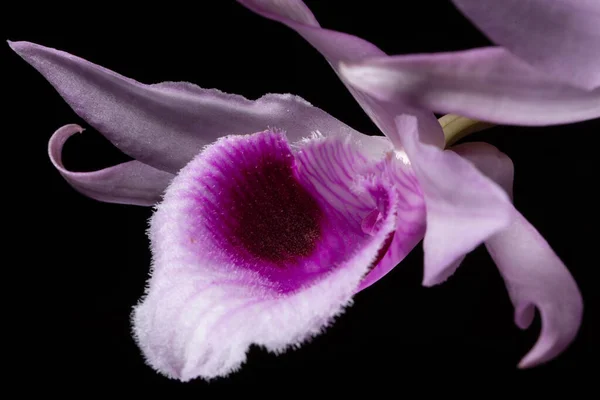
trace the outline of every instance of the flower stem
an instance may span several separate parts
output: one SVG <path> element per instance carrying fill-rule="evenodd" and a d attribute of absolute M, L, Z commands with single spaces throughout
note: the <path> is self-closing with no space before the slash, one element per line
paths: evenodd
<path fill-rule="evenodd" d="M 470 134 L 490 128 L 495 126 L 495 124 L 474 120 L 454 114 L 447 114 L 438 119 L 438 121 L 442 127 L 444 132 L 446 147 L 449 147 L 464 137 Z"/>

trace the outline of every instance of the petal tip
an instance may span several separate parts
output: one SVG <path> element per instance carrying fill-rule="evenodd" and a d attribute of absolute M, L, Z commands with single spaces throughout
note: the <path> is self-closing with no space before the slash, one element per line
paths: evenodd
<path fill-rule="evenodd" d="M 529 369 L 538 365 L 538 363 L 534 361 L 533 361 L 531 357 L 525 356 L 518 364 L 518 369 Z"/>
<path fill-rule="evenodd" d="M 422 281 L 422 286 L 427 287 L 432 287 L 442 282 L 441 281 L 437 276 L 427 274 L 426 270 L 424 270 L 424 273 Z"/>
<path fill-rule="evenodd" d="M 462 256 L 459 261 L 453 263 L 454 265 L 447 266 L 441 267 L 432 267 L 426 263 L 425 263 L 423 279 L 422 280 L 422 286 L 427 287 L 432 287 L 443 283 L 446 281 L 454 274 L 463 258 Z M 437 273 L 430 272 L 432 271 L 437 271 Z"/>
<path fill-rule="evenodd" d="M 9 47 L 17 54 L 27 62 L 31 64 L 31 60 L 36 53 L 40 51 L 47 51 L 54 50 L 47 47 L 34 43 L 27 41 L 13 41 L 7 40 Z"/>
<path fill-rule="evenodd" d="M 19 54 L 21 54 L 28 47 L 37 46 L 33 44 L 33 43 L 25 41 L 15 41 L 7 40 L 7 43 L 12 50 Z"/>
<path fill-rule="evenodd" d="M 14 51 L 18 53 L 17 47 L 18 48 L 20 43 L 23 43 L 21 42 L 17 42 L 9 40 L 6 40 L 7 43 L 10 48 Z"/>
<path fill-rule="evenodd" d="M 515 308 L 515 315 L 514 317 L 515 323 L 520 329 L 524 330 L 530 327 L 534 319 L 535 315 L 535 307 L 532 303 L 528 303 Z"/>
<path fill-rule="evenodd" d="M 528 369 L 536 367 L 544 364 L 555 356 L 547 354 L 548 352 L 553 346 L 548 344 L 541 341 L 540 344 L 536 344 L 520 361 L 518 364 L 518 369 Z"/>
<path fill-rule="evenodd" d="M 423 279 L 422 284 L 423 287 L 430 288 L 441 284 L 445 282 L 447 278 L 445 279 L 434 277 L 435 278 Z"/>

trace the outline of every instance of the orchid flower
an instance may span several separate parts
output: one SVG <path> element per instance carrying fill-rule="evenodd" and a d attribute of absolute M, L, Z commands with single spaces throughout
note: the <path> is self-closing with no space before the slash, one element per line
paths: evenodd
<path fill-rule="evenodd" d="M 541 313 L 542 329 L 538 342 L 519 363 L 519 367 L 531 367 L 549 360 L 562 352 L 575 337 L 581 322 L 583 306 L 579 291 L 567 268 L 539 233 L 511 204 L 513 165 L 508 157 L 489 145 L 474 143 L 443 149 L 468 132 L 486 127 L 491 123 L 509 123 L 535 126 L 579 121 L 600 117 L 600 89 L 588 90 L 565 83 L 534 68 L 502 47 L 494 47 L 457 52 L 395 56 L 389 56 L 369 42 L 348 34 L 322 28 L 301 0 L 239 0 L 243 4 L 264 17 L 280 22 L 297 32 L 325 57 L 354 97 L 384 134 L 409 161 L 423 193 L 426 210 L 426 231 L 423 242 L 424 256 L 424 286 L 430 286 L 441 283 L 454 273 L 467 253 L 484 243 L 503 277 L 515 309 L 515 323 L 524 329 L 531 325 L 536 306 Z M 440 122 L 447 128 L 445 134 L 434 120 L 433 112 L 448 113 Z"/>
<path fill-rule="evenodd" d="M 226 375 L 240 366 L 251 343 L 277 352 L 298 344 L 321 332 L 350 303 L 354 294 L 374 283 L 394 267 L 422 240 L 425 227 L 425 212 L 422 193 L 409 164 L 396 156 L 388 139 L 361 134 L 300 98 L 292 95 L 268 94 L 255 101 L 186 83 L 142 84 L 70 54 L 27 42 L 16 42 L 9 45 L 48 80 L 75 112 L 134 160 L 95 172 L 69 172 L 61 162 L 63 144 L 83 128 L 75 123 L 58 128 L 49 141 L 50 160 L 70 185 L 86 196 L 106 202 L 156 207 L 149 228 L 152 256 L 152 271 L 146 294 L 132 313 L 134 335 L 148 363 L 162 374 L 185 381 L 198 377 L 207 379 Z"/>
<path fill-rule="evenodd" d="M 100 201 L 155 207 L 149 228 L 152 256 L 151 274 L 145 295 L 132 314 L 134 335 L 148 364 L 166 376 L 186 381 L 199 377 L 206 379 L 227 375 L 241 366 L 252 343 L 277 353 L 321 333 L 352 301 L 353 295 L 385 276 L 424 238 L 426 286 L 441 282 L 454 271 L 466 253 L 485 242 L 499 268 L 514 304 L 517 324 L 524 328 L 532 321 L 534 306 L 541 310 L 543 326 L 539 341 L 520 364 L 527 367 L 547 361 L 563 351 L 575 337 L 581 319 L 582 303 L 576 283 L 548 244 L 512 205 L 512 162 L 495 148 L 483 143 L 463 144 L 444 151 L 444 131 L 426 103 L 383 101 L 354 83 L 350 64 L 386 55 L 373 45 L 351 35 L 323 29 L 302 1 L 239 1 L 246 7 L 295 29 L 325 56 L 347 87 L 386 137 L 366 136 L 298 97 L 287 94 L 268 94 L 255 101 L 182 82 L 143 84 L 68 53 L 27 42 L 9 43 L 13 50 L 47 79 L 74 112 L 134 160 L 95 172 L 72 172 L 61 164 L 62 147 L 68 138 L 84 129 L 73 123 L 56 130 L 49 142 L 49 157 L 61 175 L 80 193 Z M 564 121 L 587 118 L 566 104 L 572 99 L 586 105 L 597 98 L 574 89 L 557 102 L 566 107 L 561 114 Z M 412 88 L 426 99 L 436 94 L 437 84 Z M 548 114 L 541 106 L 531 118 L 538 121 Z M 446 97 L 460 97 L 460 76 L 456 76 L 457 89 Z M 465 103 L 458 114 L 466 115 L 469 108 Z M 490 105 L 495 94 L 486 92 Z"/>

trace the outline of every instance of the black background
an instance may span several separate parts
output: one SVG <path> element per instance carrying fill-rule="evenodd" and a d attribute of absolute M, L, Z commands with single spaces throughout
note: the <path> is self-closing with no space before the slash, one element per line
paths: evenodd
<path fill-rule="evenodd" d="M 540 325 L 538 318 L 528 331 L 520 331 L 512 321 L 513 310 L 496 267 L 482 247 L 469 255 L 457 273 L 442 286 L 422 288 L 422 251 L 420 247 L 380 282 L 355 297 L 355 304 L 327 332 L 297 350 L 277 356 L 252 347 L 242 371 L 208 384 L 199 380 L 185 384 L 164 378 L 146 366 L 130 334 L 129 313 L 143 292 L 150 258 L 145 232 L 151 208 L 99 203 L 75 192 L 52 167 L 47 156 L 47 142 L 54 130 L 67 123 L 81 123 L 88 130 L 66 142 L 64 161 L 68 169 L 94 170 L 128 159 L 76 116 L 51 86 L 32 68 L 2 44 L 3 94 L 4 229 L 4 307 L 8 352 L 16 351 L 17 359 L 6 361 L 22 382 L 48 385 L 59 389 L 131 386 L 138 389 L 165 386 L 172 390 L 190 389 L 199 396 L 211 388 L 238 387 L 250 384 L 271 388 L 310 388 L 314 385 L 330 385 L 334 388 L 397 388 L 416 382 L 427 391 L 450 375 L 459 387 L 470 388 L 483 377 L 486 389 L 510 386 L 515 382 L 576 387 L 592 383 L 597 339 L 593 337 L 598 317 L 595 282 L 598 220 L 592 215 L 596 206 L 598 120 L 562 126 L 534 128 L 500 127 L 467 138 L 492 142 L 513 159 L 516 168 L 515 201 L 517 208 L 535 225 L 562 258 L 580 286 L 586 305 L 583 325 L 576 341 L 563 355 L 544 366 L 521 372 L 515 366 L 536 340 Z M 379 134 L 321 56 L 291 29 L 256 15 L 232 1 L 215 1 L 188 5 L 165 2 L 124 9 L 125 4 L 83 3 L 71 6 L 23 6 L 5 9 L 2 18 L 5 39 L 30 41 L 69 52 L 142 82 L 187 81 L 256 99 L 266 92 L 295 93 L 364 133 Z M 389 54 L 457 50 L 486 45 L 490 42 L 445 0 L 402 2 L 400 9 L 387 2 L 306 1 L 323 27 L 349 32 L 373 42 Z"/>

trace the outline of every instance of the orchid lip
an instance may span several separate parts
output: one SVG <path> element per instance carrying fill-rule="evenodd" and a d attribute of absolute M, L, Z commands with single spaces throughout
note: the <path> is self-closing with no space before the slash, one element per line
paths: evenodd
<path fill-rule="evenodd" d="M 213 232 L 212 243 L 224 256 L 224 262 L 232 262 L 240 266 L 257 272 L 275 284 L 280 292 L 288 292 L 309 281 L 328 268 L 311 259 L 319 249 L 319 241 L 323 238 L 324 220 L 324 211 L 312 194 L 300 183 L 298 167 L 292 154 L 285 150 L 286 144 L 284 136 L 269 131 L 258 134 L 267 138 L 251 149 L 232 144 L 217 156 L 209 158 L 206 162 L 211 171 L 196 178 L 198 188 L 189 194 L 194 207 L 190 212 L 190 235 L 202 237 L 204 232 Z M 199 252 L 203 251 L 206 244 L 203 240 L 194 240 Z"/>
<path fill-rule="evenodd" d="M 288 94 L 267 94 L 256 101 L 183 82 L 141 83 L 68 53 L 27 42 L 13 42 L 10 47 L 40 72 L 83 120 L 135 161 L 92 173 L 72 173 L 61 167 L 60 158 L 63 141 L 81 128 L 73 124 L 62 127 L 52 137 L 49 150 L 52 161 L 71 186 L 87 196 L 120 204 L 155 205 L 149 232 L 153 260 L 146 292 L 132 314 L 133 334 L 147 362 L 158 372 L 184 381 L 199 377 L 206 379 L 227 375 L 244 362 L 248 345 L 256 344 L 276 353 L 299 344 L 325 329 L 351 303 L 352 295 L 377 281 L 396 266 L 424 236 L 424 200 L 409 166 L 394 159 L 389 139 L 364 135 L 302 99 Z M 371 211 L 378 210 L 366 233 L 361 224 Z"/>
<path fill-rule="evenodd" d="M 227 136 L 209 146 L 180 171 L 167 190 L 151 221 L 150 236 L 154 259 L 147 297 L 136 307 L 133 318 L 136 339 L 150 363 L 163 374 L 185 380 L 198 376 L 209 378 L 227 374 L 244 360 L 247 347 L 253 343 L 278 351 L 301 342 L 322 329 L 349 304 L 353 295 L 385 274 L 422 237 L 423 208 L 417 189 L 407 189 L 402 197 L 397 187 L 411 188 L 410 169 L 383 155 L 377 159 L 366 157 L 364 149 L 349 136 L 322 136 L 290 144 L 283 132 L 268 130 L 252 134 Z"/>
<path fill-rule="evenodd" d="M 234 264 L 241 268 L 256 272 L 277 288 L 278 293 L 287 293 L 309 284 L 331 270 L 340 258 L 351 252 L 348 246 L 350 242 L 358 246 L 361 237 L 369 238 L 376 237 L 388 219 L 392 206 L 387 188 L 370 187 L 361 194 L 345 193 L 343 187 L 335 189 L 323 179 L 340 180 L 321 167 L 316 167 L 304 158 L 305 152 L 299 151 L 296 156 L 290 150 L 283 133 L 276 131 L 266 131 L 240 137 L 238 145 L 236 140 L 231 140 L 229 145 L 220 149 L 218 154 L 208 154 L 203 162 L 207 171 L 193 178 L 195 189 L 186 191 L 190 203 L 188 223 L 189 243 L 199 254 L 206 251 L 207 241 L 211 242 L 212 251 L 220 253 L 220 262 Z M 370 271 L 384 257 L 395 235 L 390 232 L 374 260 L 366 270 Z M 340 210 L 330 207 L 332 201 L 342 203 L 347 215 L 340 215 Z M 243 143 L 257 136 L 263 138 L 249 145 Z M 318 189 L 330 185 L 329 189 Z"/>

